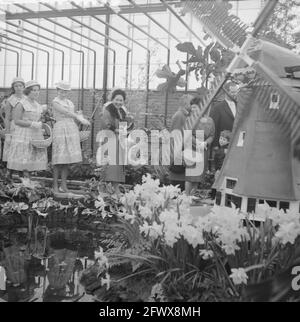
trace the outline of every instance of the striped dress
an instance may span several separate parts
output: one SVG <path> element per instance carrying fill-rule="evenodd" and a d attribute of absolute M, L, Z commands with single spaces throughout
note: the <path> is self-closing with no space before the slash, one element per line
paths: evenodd
<path fill-rule="evenodd" d="M 8 132 L 5 136 L 4 144 L 3 146 L 3 150 L 2 161 L 7 162 L 8 160 L 8 156 L 11 142 L 12 132 L 12 112 L 14 108 L 21 100 L 25 98 L 25 95 L 24 95 L 20 98 L 18 97 L 14 94 L 12 94 L 6 101 L 9 106 L 10 106 L 10 110 L 9 115 L 6 115 L 4 116 L 9 118 L 10 126 L 10 127 L 8 130 L 7 128 Z M 5 112 L 8 113 L 8 111 Z"/>
<path fill-rule="evenodd" d="M 63 164 L 70 164 L 82 162 L 82 155 L 80 142 L 79 129 L 74 120 L 74 119 L 67 115 L 58 111 L 54 107 L 53 111 L 53 115 L 56 121 L 53 130 L 52 155 L 52 165 Z M 56 103 L 68 111 L 72 112 L 76 111 L 74 105 L 69 99 L 62 100 L 57 97 L 53 101 L 53 103 Z"/>

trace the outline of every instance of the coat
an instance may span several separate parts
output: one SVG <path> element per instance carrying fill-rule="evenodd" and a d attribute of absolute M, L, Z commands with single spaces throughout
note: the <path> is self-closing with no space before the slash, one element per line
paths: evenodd
<path fill-rule="evenodd" d="M 207 117 L 205 122 L 200 121 L 197 126 L 196 130 L 204 130 L 204 139 L 209 141 L 210 144 L 213 140 L 215 132 L 214 122 L 211 117 Z M 172 119 L 171 126 L 171 131 L 177 129 L 182 130 L 185 124 L 187 118 L 189 114 L 185 109 L 179 109 L 174 115 Z M 170 171 L 170 180 L 175 181 L 182 181 L 201 182 L 202 176 L 203 174 L 199 176 L 189 177 L 186 176 L 185 173 L 174 173 Z M 208 164 L 208 154 L 205 150 L 204 157 L 204 172 L 206 171 Z"/>
<path fill-rule="evenodd" d="M 116 159 L 116 164 L 109 164 L 104 166 L 103 176 L 103 180 L 109 182 L 116 182 L 125 183 L 125 168 L 122 161 L 124 156 L 119 150 L 119 145 L 118 134 L 117 130 L 119 129 L 119 123 L 122 122 L 121 115 L 117 116 L 116 111 L 111 110 L 108 105 L 106 106 L 100 116 L 100 130 L 111 130 L 115 134 L 117 139 L 116 142 L 116 149 L 115 153 Z"/>
<path fill-rule="evenodd" d="M 219 145 L 219 142 L 220 134 L 223 130 L 227 130 L 232 131 L 234 122 L 234 116 L 227 102 L 224 99 L 224 101 L 217 103 L 216 104 L 212 106 L 210 111 L 209 116 L 213 119 L 215 127 L 215 135 L 214 140 L 212 146 L 215 147 Z"/>

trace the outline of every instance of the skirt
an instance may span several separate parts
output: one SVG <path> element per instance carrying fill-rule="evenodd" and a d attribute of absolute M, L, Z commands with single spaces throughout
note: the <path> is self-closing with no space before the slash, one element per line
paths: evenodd
<path fill-rule="evenodd" d="M 65 119 L 59 121 L 55 123 L 53 130 L 52 155 L 52 165 L 61 164 L 70 164 L 82 162 L 82 157 L 80 141 L 79 131 L 78 127 L 75 122 L 71 119 Z"/>
<path fill-rule="evenodd" d="M 42 130 L 38 129 L 34 129 L 26 127 L 15 126 L 11 139 L 7 160 L 8 161 L 7 166 L 8 169 L 19 171 L 30 171 L 28 172 L 46 170 L 48 161 L 47 158 L 47 148 L 37 148 L 32 145 L 31 142 L 32 139 L 44 139 Z"/>
<path fill-rule="evenodd" d="M 3 162 L 7 162 L 8 160 L 9 151 L 11 143 L 12 135 L 10 134 L 6 134 L 5 137 L 3 147 L 2 156 L 2 160 Z"/>
<path fill-rule="evenodd" d="M 119 140 L 114 141 L 113 145 L 109 149 L 109 151 L 105 149 L 111 144 L 109 140 L 112 138 L 106 138 L 99 147 L 97 153 L 97 164 L 102 166 L 103 170 L 102 174 L 103 174 L 102 180 L 108 182 L 114 182 L 125 183 L 125 175 L 124 156 L 124 152 L 121 146 L 119 146 Z M 104 161 L 108 156 L 109 161 L 107 165 L 105 160 Z M 108 144 L 106 148 L 104 148 L 104 144 Z"/>

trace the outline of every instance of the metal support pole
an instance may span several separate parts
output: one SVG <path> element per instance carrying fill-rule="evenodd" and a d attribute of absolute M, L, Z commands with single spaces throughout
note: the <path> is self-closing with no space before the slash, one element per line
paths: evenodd
<path fill-rule="evenodd" d="M 88 29 L 106 38 L 104 39 L 106 40 L 109 40 L 110 39 L 115 42 L 121 46 L 127 48 L 128 50 L 128 47 L 116 40 L 110 38 L 106 35 L 100 32 L 94 28 L 81 22 L 76 19 L 69 17 L 70 20 L 75 22 Z M 77 33 L 78 34 L 82 37 L 83 37 L 92 41 L 100 45 L 108 50 L 110 50 L 112 51 L 114 56 L 113 65 L 113 80 L 114 82 L 115 75 L 116 65 L 115 67 L 116 59 L 116 51 L 112 48 L 107 45 L 104 45 L 84 35 Z M 59 12 L 56 8 L 48 4 L 44 3 L 43 4 L 43 5 L 52 10 Z M 70 3 L 77 8 L 84 9 L 73 2 Z M 48 21 L 53 22 L 51 19 L 45 19 Z M 106 43 L 108 43 L 108 41 L 106 42 L 105 40 L 105 44 Z"/>
<path fill-rule="evenodd" d="M 19 49 L 19 50 L 27 52 L 31 54 L 32 56 L 32 63 L 31 67 L 32 65 L 31 72 L 31 79 L 33 79 L 34 75 L 34 65 L 35 59 L 34 52 L 27 49 L 22 48 L 17 46 L 11 45 L 13 44 L 3 43 L 4 44 L 7 46 L 9 46 L 13 48 Z"/>
<path fill-rule="evenodd" d="M 98 17 L 94 15 L 90 15 L 92 18 L 108 27 L 108 28 L 113 30 L 121 35 L 132 42 L 136 44 L 147 51 L 148 53 L 148 48 L 147 48 L 135 40 L 136 39 L 131 38 L 127 35 L 118 29 L 112 26 Z M 73 2 L 72 1 L 73 6 L 83 10 L 87 10 L 86 9 L 81 7 Z M 127 58 L 128 56 L 128 51 L 130 51 L 132 52 L 130 48 L 127 46 L 126 45 L 127 51 Z M 128 70 L 126 76 L 127 81 L 127 85 L 125 86 L 127 89 L 128 85 Z M 114 39 L 110 37 L 108 37 L 110 40 L 114 41 Z M 128 66 L 129 64 L 129 58 L 128 60 Z M 115 70 L 115 66 L 114 64 L 114 68 Z"/>
<path fill-rule="evenodd" d="M 127 50 L 126 61 L 126 69 L 125 84 L 125 89 L 128 89 L 128 85 L 129 71 L 129 64 L 130 56 L 130 52 L 132 52 L 132 50 L 130 49 Z"/>
<path fill-rule="evenodd" d="M 77 52 L 81 54 L 82 81 L 81 88 L 81 93 L 79 93 L 79 96 L 78 105 L 80 109 L 80 103 L 82 108 L 83 105 L 83 103 L 84 97 L 83 99 L 84 83 L 84 61 L 85 61 L 84 57 L 85 55 L 83 51 L 72 48 L 72 50 Z M 61 43 L 56 40 L 50 40 L 45 36 L 41 35 L 27 29 L 23 28 L 26 31 L 34 35 L 36 35 L 42 38 L 57 44 L 64 47 L 68 48 L 70 47 L 66 45 Z M 53 47 L 44 43 L 42 43 L 39 41 L 33 40 L 30 38 L 23 35 L 22 36 L 16 33 L 12 32 L 10 32 L 20 37 L 22 37 L 31 41 L 42 44 L 43 45 L 48 47 L 53 48 Z M 68 41 L 69 39 L 52 31 L 51 31 L 52 33 L 67 39 Z M 9 23 L 9 24 L 15 27 L 18 27 L 10 22 Z M 81 103 L 80 100 L 80 95 L 81 97 Z M 56 47 L 55 50 L 58 50 Z"/>
<path fill-rule="evenodd" d="M 108 69 L 108 51 L 107 47 L 105 47 L 104 52 L 104 58 L 103 77 L 103 101 L 105 104 L 107 97 L 107 87 Z M 110 16 L 108 13 L 106 16 L 106 23 L 109 24 L 110 22 Z M 109 29 L 107 25 L 105 28 L 105 34 L 108 35 L 109 33 Z M 108 40 L 106 37 L 105 41 L 105 45 L 108 46 Z"/>
<path fill-rule="evenodd" d="M 151 58 L 150 51 L 148 51 L 147 56 L 147 63 L 146 80 L 146 102 L 145 113 L 146 111 L 145 120 L 145 126 L 147 129 L 148 123 L 148 118 L 149 100 L 149 87 L 150 69 L 150 60 Z"/>
<path fill-rule="evenodd" d="M 16 68 L 16 76 L 19 76 L 19 71 L 20 57 L 19 52 L 14 50 L 3 47 L 0 47 L 0 49 L 3 49 L 7 51 L 12 52 L 16 54 L 17 61 Z"/>
<path fill-rule="evenodd" d="M 54 48 L 54 50 L 60 52 L 62 56 L 62 75 L 64 71 L 64 58 L 65 54 L 64 51 L 57 48 Z M 39 34 L 35 33 L 28 29 L 23 27 L 23 30 L 32 34 L 34 34 L 38 36 L 40 38 L 46 39 L 46 40 L 50 41 L 50 39 L 46 37 Z M 40 42 L 38 41 L 36 41 L 34 42 L 39 43 L 45 46 L 53 49 L 53 46 L 48 45 Z M 18 26 L 12 23 L 13 22 L 5 22 L 9 25 L 14 26 L 12 27 L 18 28 Z M 35 26 L 40 27 L 38 24 L 36 24 L 29 22 L 30 23 Z M 54 39 L 53 42 L 55 42 Z"/>
<path fill-rule="evenodd" d="M 164 124 L 166 127 L 167 123 L 168 109 L 168 100 L 169 96 L 168 89 L 166 90 L 165 101 L 165 107 Z M 169 67 L 170 61 L 170 50 L 168 50 L 167 57 L 167 64 Z"/>
<path fill-rule="evenodd" d="M 5 35 L 3 35 L 1 36 L 11 41 L 13 41 L 19 43 L 17 44 L 22 44 L 35 49 L 46 53 L 47 60 L 46 79 L 46 104 L 48 104 L 48 98 L 49 80 L 49 69 L 50 59 L 50 55 L 49 51 L 40 48 L 32 45 L 30 45 L 21 41 L 18 41 L 9 37 Z M 33 41 L 33 40 L 29 38 L 22 35 L 22 36 L 18 34 L 8 30 L 5 30 L 5 32 L 14 34 L 15 35 Z M 36 41 L 35 42 L 43 45 L 43 43 Z"/>

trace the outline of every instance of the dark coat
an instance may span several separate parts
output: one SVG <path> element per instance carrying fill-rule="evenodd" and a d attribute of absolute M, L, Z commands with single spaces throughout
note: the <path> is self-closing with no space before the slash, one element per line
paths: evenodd
<path fill-rule="evenodd" d="M 211 117 L 207 117 L 205 122 L 200 121 L 196 129 L 195 130 L 204 130 L 204 139 L 208 141 L 209 145 L 213 140 L 215 132 L 214 122 Z M 188 115 L 187 111 L 183 109 L 179 109 L 172 118 L 171 127 L 171 131 L 176 129 L 183 130 Z M 182 181 L 201 182 L 202 179 L 202 175 L 198 176 L 191 177 L 187 177 L 185 173 L 175 173 L 170 170 L 170 180 L 175 181 Z M 208 154 L 205 150 L 204 157 L 204 174 L 206 170 L 208 165 Z M 194 148 L 194 143 L 192 147 Z"/>
<path fill-rule="evenodd" d="M 214 151 L 216 152 L 214 154 L 215 170 L 220 170 L 222 168 L 223 162 L 225 158 L 226 154 L 226 150 L 228 149 L 228 145 L 227 147 L 215 147 Z"/>
<path fill-rule="evenodd" d="M 211 107 L 211 110 L 209 116 L 214 120 L 215 128 L 215 135 L 214 140 L 212 145 L 213 147 L 218 146 L 219 142 L 220 133 L 224 130 L 227 130 L 232 131 L 234 122 L 234 116 L 227 102 L 224 99 L 224 101 L 217 103 Z"/>
<path fill-rule="evenodd" d="M 123 164 L 118 162 L 124 158 L 119 148 L 118 133 L 119 124 L 122 120 L 117 108 L 110 104 L 105 107 L 103 111 L 100 115 L 100 130 L 109 130 L 113 131 L 116 135 L 117 140 L 116 151 L 116 157 L 117 165 L 106 165 L 103 172 L 103 180 L 110 182 L 116 182 L 125 183 L 125 168 Z"/>

